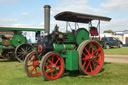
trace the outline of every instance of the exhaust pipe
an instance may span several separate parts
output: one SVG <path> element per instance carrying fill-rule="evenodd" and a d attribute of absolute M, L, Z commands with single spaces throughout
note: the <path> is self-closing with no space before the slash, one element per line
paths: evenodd
<path fill-rule="evenodd" d="M 50 32 L 50 8 L 52 8 L 48 5 L 45 5 L 44 8 L 44 29 L 46 34 L 49 34 Z"/>

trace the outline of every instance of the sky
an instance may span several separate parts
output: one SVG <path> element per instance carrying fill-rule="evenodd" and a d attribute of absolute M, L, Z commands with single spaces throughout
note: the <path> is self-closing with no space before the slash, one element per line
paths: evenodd
<path fill-rule="evenodd" d="M 56 21 L 54 18 L 55 15 L 61 12 L 65 11 L 69 11 L 83 13 L 96 15 L 105 16 L 112 18 L 113 19 L 109 22 L 101 22 L 101 32 L 105 31 L 103 30 L 108 30 L 110 29 L 114 31 L 121 31 L 128 30 L 128 0 L 0 0 L 0 26 L 4 26 L 21 27 L 40 27 L 44 28 L 44 11 L 43 9 L 44 5 L 50 5 L 51 7 L 51 30 L 53 30 L 55 25 L 57 24 L 60 28 L 61 31 L 64 31 L 65 26 L 65 22 L 60 21 Z M 83 27 L 88 28 L 88 25 L 84 25 L 82 24 Z M 96 25 L 96 23 L 98 22 L 94 21 L 94 25 Z M 75 24 L 71 23 L 73 27 L 73 25 Z"/>

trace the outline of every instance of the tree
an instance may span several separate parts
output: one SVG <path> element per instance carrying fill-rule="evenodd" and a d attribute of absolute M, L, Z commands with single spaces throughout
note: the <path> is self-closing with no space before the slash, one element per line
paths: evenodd
<path fill-rule="evenodd" d="M 114 34 L 115 33 L 111 30 L 105 30 L 104 33 L 110 33 Z"/>

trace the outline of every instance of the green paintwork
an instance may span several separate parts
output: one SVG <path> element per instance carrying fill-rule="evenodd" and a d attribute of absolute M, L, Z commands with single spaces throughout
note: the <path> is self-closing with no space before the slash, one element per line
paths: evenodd
<path fill-rule="evenodd" d="M 63 50 L 73 50 L 75 46 L 74 44 L 58 44 L 54 43 L 53 45 L 54 47 L 54 51 L 59 52 L 61 52 Z"/>
<path fill-rule="evenodd" d="M 72 32 L 70 33 L 65 34 L 67 35 L 67 40 L 66 38 L 65 42 L 74 42 L 74 34 Z"/>
<path fill-rule="evenodd" d="M 0 53 L 4 52 L 3 51 L 2 49 L 3 47 L 4 46 L 0 45 Z"/>
<path fill-rule="evenodd" d="M 0 44 L 6 47 L 11 46 L 18 46 L 18 45 L 26 42 L 26 40 L 24 36 L 22 35 L 14 35 L 12 39 L 2 39 L 2 43 L 1 41 Z"/>
<path fill-rule="evenodd" d="M 74 50 L 73 51 L 69 51 L 65 52 L 67 53 L 66 57 L 67 55 L 66 62 L 66 70 L 70 70 L 70 71 L 74 70 L 78 70 L 78 51 Z"/>
<path fill-rule="evenodd" d="M 79 46 L 84 40 L 89 40 L 89 35 L 88 31 L 82 28 L 83 29 L 79 29 L 77 32 L 76 37 L 76 41 Z"/>
<path fill-rule="evenodd" d="M 2 40 L 2 43 L 0 43 L 4 46 L 12 46 L 12 41 L 10 40 L 4 40 L 6 39 Z M 8 43 L 8 44 L 5 43 L 9 42 Z"/>
<path fill-rule="evenodd" d="M 15 46 L 19 46 L 17 45 L 22 44 L 26 42 L 26 40 L 24 36 L 22 35 L 14 35 L 12 39 L 12 44 Z"/>
<path fill-rule="evenodd" d="M 54 51 L 59 53 L 59 55 L 60 53 L 62 57 L 65 58 L 66 62 L 65 63 L 65 68 L 68 70 L 78 70 L 78 53 L 75 49 L 74 51 L 75 45 L 73 44 L 58 44 L 54 43 L 53 45 L 54 47 Z M 64 53 L 63 54 L 63 52 L 64 52 Z"/>
<path fill-rule="evenodd" d="M 24 28 L 12 27 L 0 27 L 0 30 L 6 30 L 19 31 L 44 31 L 44 29 L 42 28 Z"/>

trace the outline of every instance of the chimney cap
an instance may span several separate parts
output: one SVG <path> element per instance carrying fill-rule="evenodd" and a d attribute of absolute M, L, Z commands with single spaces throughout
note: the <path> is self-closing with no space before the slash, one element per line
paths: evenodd
<path fill-rule="evenodd" d="M 49 5 L 45 5 L 44 8 L 51 8 L 51 6 Z"/>

